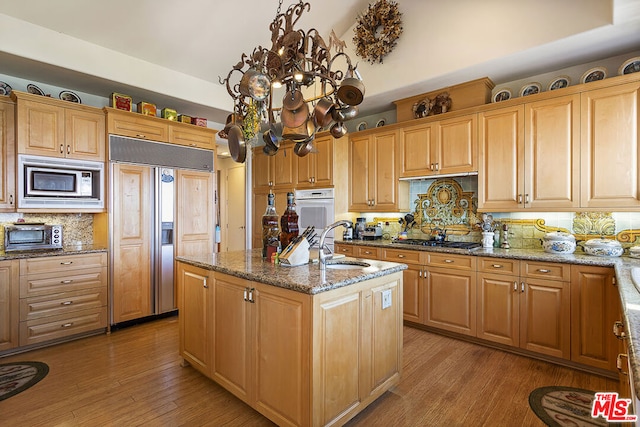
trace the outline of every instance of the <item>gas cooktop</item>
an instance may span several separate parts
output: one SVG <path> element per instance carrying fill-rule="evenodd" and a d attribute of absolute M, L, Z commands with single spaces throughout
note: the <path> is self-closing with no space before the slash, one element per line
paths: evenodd
<path fill-rule="evenodd" d="M 481 244 L 477 242 L 464 242 L 442 241 L 431 240 L 415 239 L 407 239 L 403 240 L 399 239 L 394 239 L 393 243 L 412 245 L 426 246 L 441 247 L 449 248 L 466 249 L 473 249 L 481 247 Z"/>

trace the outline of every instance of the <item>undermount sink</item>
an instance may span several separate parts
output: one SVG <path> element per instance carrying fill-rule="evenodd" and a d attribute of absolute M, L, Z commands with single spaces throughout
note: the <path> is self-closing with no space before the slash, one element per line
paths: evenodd
<path fill-rule="evenodd" d="M 366 262 L 360 261 L 345 260 L 343 261 L 335 261 L 326 263 L 326 268 L 337 269 L 360 269 L 372 266 L 371 264 Z"/>
<path fill-rule="evenodd" d="M 631 277 L 635 287 L 640 293 L 640 267 L 635 267 L 631 269 Z"/>

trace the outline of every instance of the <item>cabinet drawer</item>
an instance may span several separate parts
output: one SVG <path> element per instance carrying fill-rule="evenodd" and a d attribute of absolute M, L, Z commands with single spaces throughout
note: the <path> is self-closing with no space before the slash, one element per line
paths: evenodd
<path fill-rule="evenodd" d="M 570 264 L 550 263 L 526 261 L 522 261 L 521 266 L 521 277 L 538 278 L 565 281 L 570 281 Z"/>
<path fill-rule="evenodd" d="M 107 305 L 107 287 L 103 287 L 71 292 L 67 292 L 36 297 L 26 298 L 20 300 L 20 320 L 24 321 L 36 319 L 44 317 L 71 313 L 83 310 L 99 308 Z"/>
<path fill-rule="evenodd" d="M 99 287 L 106 286 L 107 271 L 107 267 L 102 267 L 70 272 L 61 272 L 37 274 L 26 276 L 20 276 L 20 298 L 30 297 Z"/>
<path fill-rule="evenodd" d="M 79 269 L 101 267 L 107 265 L 107 256 L 106 252 L 64 256 L 56 256 L 24 259 L 20 260 L 20 276 L 42 273 L 53 273 L 58 271 L 67 272 Z"/>
<path fill-rule="evenodd" d="M 422 264 L 421 255 L 422 253 L 419 251 L 406 250 L 392 249 L 383 249 L 383 259 L 387 261 L 404 263 L 411 264 Z"/>
<path fill-rule="evenodd" d="M 430 253 L 428 256 L 428 265 L 433 266 L 444 267 L 462 270 L 476 270 L 476 257 L 461 255 L 456 255 L 444 253 Z"/>
<path fill-rule="evenodd" d="M 20 322 L 20 331 L 19 336 L 20 346 L 28 345 L 65 337 L 81 333 L 97 330 L 107 326 L 107 306 L 98 308 L 66 314 L 27 321 Z"/>
<path fill-rule="evenodd" d="M 335 244 L 335 253 L 338 254 L 342 254 L 346 256 L 355 256 L 355 247 L 350 245 L 343 245 Z"/>
<path fill-rule="evenodd" d="M 179 124 L 172 124 L 169 128 L 169 142 L 175 144 L 211 150 L 215 149 L 215 132 L 191 125 L 182 124 L 178 123 Z"/>
<path fill-rule="evenodd" d="M 520 275 L 520 261 L 516 260 L 500 258 L 484 257 L 479 257 L 477 267 L 479 272 L 482 272 L 499 274 Z"/>
<path fill-rule="evenodd" d="M 108 133 L 125 136 L 162 142 L 168 142 L 169 125 L 165 123 L 159 123 L 151 118 L 137 117 L 114 117 L 113 114 L 108 114 L 107 127 L 108 125 Z"/>
<path fill-rule="evenodd" d="M 380 250 L 379 248 L 371 247 L 356 247 L 356 251 L 355 256 L 360 258 L 379 259 L 380 259 Z"/>

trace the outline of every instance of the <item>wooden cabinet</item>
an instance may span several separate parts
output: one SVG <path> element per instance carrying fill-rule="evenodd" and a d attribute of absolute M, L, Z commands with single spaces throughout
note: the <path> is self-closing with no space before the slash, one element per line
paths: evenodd
<path fill-rule="evenodd" d="M 18 92 L 12 92 L 12 97 L 16 100 L 17 110 L 17 131 L 16 136 L 18 153 L 55 157 L 99 161 L 105 161 L 105 117 L 103 111 L 92 107 L 74 104 L 68 102 L 35 95 Z"/>
<path fill-rule="evenodd" d="M 426 269 L 423 274 L 425 278 L 425 297 L 426 301 L 425 320 L 425 325 L 465 335 L 476 336 L 476 258 L 468 256 L 439 253 L 428 253 Z"/>
<path fill-rule="evenodd" d="M 400 170 L 398 175 L 403 178 L 444 174 L 454 174 L 478 171 L 477 156 L 477 118 L 476 113 L 440 121 L 429 121 L 413 126 L 404 127 L 400 129 L 399 151 Z"/>
<path fill-rule="evenodd" d="M 254 151 L 252 166 L 253 180 L 253 185 L 254 191 L 263 191 L 285 189 L 292 192 L 297 180 L 297 171 L 298 161 L 294 158 L 297 157 L 293 151 L 293 144 L 282 144 L 279 149 L 272 157 L 259 150 Z"/>
<path fill-rule="evenodd" d="M 566 359 L 570 359 L 570 268 L 568 264 L 521 261 L 481 257 L 478 261 L 478 338 L 525 349 L 537 353 Z"/>
<path fill-rule="evenodd" d="M 113 262 L 111 279 L 113 296 L 112 303 L 112 323 L 117 323 L 151 315 L 151 247 L 152 243 L 151 226 L 153 217 L 152 190 L 152 170 L 146 166 L 115 163 L 112 168 L 113 188 L 112 233 L 111 249 Z"/>
<path fill-rule="evenodd" d="M 78 255 L 20 259 L 20 314 L 19 339 L 20 347 L 102 329 L 107 327 L 107 254 L 103 252 Z"/>
<path fill-rule="evenodd" d="M 614 273 L 613 268 L 592 266 L 571 265 L 571 361 L 615 372 L 616 371 L 617 341 L 611 330 L 612 325 L 618 320 L 619 300 L 618 290 L 614 283 Z"/>
<path fill-rule="evenodd" d="M 383 259 L 387 261 L 403 263 L 407 264 L 408 268 L 403 271 L 403 320 L 421 324 L 424 323 L 425 285 L 423 279 L 423 265 L 425 262 L 421 252 L 417 251 L 394 249 L 385 249 L 383 251 Z"/>
<path fill-rule="evenodd" d="M 207 270 L 182 263 L 177 263 L 176 275 L 177 281 L 179 316 L 179 351 L 182 358 L 193 367 L 205 375 L 210 376 L 212 367 L 211 361 L 212 357 L 212 342 L 214 325 L 213 310 L 213 283 L 212 272 Z"/>
<path fill-rule="evenodd" d="M 215 185 L 213 173 L 187 170 L 175 170 L 175 203 L 176 207 L 174 249 L 176 256 L 185 256 L 212 253 L 214 249 L 215 221 Z"/>
<path fill-rule="evenodd" d="M 111 108 L 105 108 L 107 115 L 107 133 L 112 134 L 119 135 L 162 142 L 168 142 L 169 138 L 169 123 L 160 119 Z"/>
<path fill-rule="evenodd" d="M 581 205 L 586 208 L 601 208 L 621 210 L 638 209 L 640 204 L 640 122 L 640 81 L 581 93 L 581 136 L 582 140 L 581 151 Z"/>
<path fill-rule="evenodd" d="M 302 157 L 297 157 L 297 171 L 296 188 L 327 188 L 333 186 L 333 160 L 334 162 L 333 152 L 334 138 L 330 135 L 325 135 L 314 139 L 314 151 Z"/>
<path fill-rule="evenodd" d="M 16 260 L 12 261 L 0 261 L 0 352 L 11 349 L 19 345 L 19 261 Z"/>
<path fill-rule="evenodd" d="M 579 120 L 580 116 L 579 95 L 570 95 L 481 113 L 480 118 L 480 157 L 482 164 L 480 168 L 478 184 L 479 208 L 489 210 L 517 210 L 528 209 L 551 210 L 574 209 L 579 206 L 580 170 L 579 166 L 580 146 Z"/>
<path fill-rule="evenodd" d="M 173 122 L 169 124 L 168 142 L 175 144 L 210 150 L 215 150 L 216 146 L 215 142 L 216 132 L 215 130 L 199 126 L 177 122 Z"/>
<path fill-rule="evenodd" d="M 15 141 L 15 105 L 8 98 L 0 97 L 0 212 L 13 212 L 16 208 L 16 176 Z"/>
<path fill-rule="evenodd" d="M 387 131 L 378 131 L 364 135 L 355 135 L 350 138 L 349 155 L 351 167 L 349 177 L 349 210 L 358 212 L 369 211 L 378 211 L 389 212 L 407 210 L 409 206 L 408 195 L 408 182 L 398 180 L 397 168 L 399 164 L 397 158 L 398 130 L 389 130 Z"/>

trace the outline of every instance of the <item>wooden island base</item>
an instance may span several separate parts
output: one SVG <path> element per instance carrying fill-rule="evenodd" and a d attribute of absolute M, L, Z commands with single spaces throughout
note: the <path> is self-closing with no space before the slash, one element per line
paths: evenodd
<path fill-rule="evenodd" d="M 180 353 L 184 360 L 274 422 L 282 426 L 311 426 L 342 425 L 399 382 L 402 366 L 402 271 L 395 272 L 315 294 L 309 294 L 245 279 L 178 261 Z"/>

